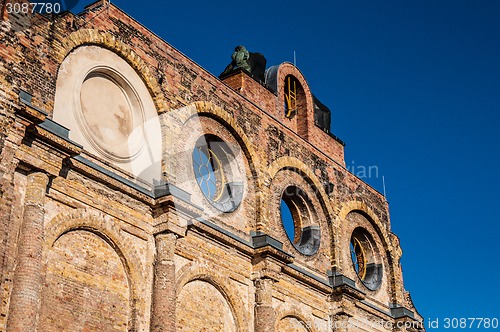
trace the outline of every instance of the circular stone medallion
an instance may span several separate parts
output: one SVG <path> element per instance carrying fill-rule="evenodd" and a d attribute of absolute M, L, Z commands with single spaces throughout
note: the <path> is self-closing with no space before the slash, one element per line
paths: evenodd
<path fill-rule="evenodd" d="M 124 80 L 115 78 L 102 72 L 93 72 L 88 75 L 81 86 L 80 97 L 81 112 L 79 118 L 87 137 L 97 150 L 106 156 L 118 161 L 127 161 L 134 157 L 140 150 L 143 144 L 143 122 L 138 100 L 128 84 Z"/>

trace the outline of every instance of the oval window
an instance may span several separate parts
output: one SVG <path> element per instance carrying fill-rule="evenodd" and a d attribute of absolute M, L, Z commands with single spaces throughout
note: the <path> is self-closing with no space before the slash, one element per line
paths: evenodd
<path fill-rule="evenodd" d="M 205 198 L 217 209 L 224 212 L 232 212 L 240 205 L 243 195 L 243 182 L 238 180 L 233 172 L 231 163 L 235 162 L 235 158 L 233 153 L 228 144 L 217 137 L 212 135 L 203 135 L 197 142 L 192 154 L 193 169 L 196 181 Z"/>
<path fill-rule="evenodd" d="M 374 241 L 368 232 L 361 228 L 356 228 L 351 236 L 350 245 L 350 254 L 354 269 L 357 275 L 362 282 L 364 286 L 371 290 L 377 290 L 380 286 L 382 281 L 383 269 L 377 248 Z"/>
<path fill-rule="evenodd" d="M 312 220 L 314 215 L 312 212 L 312 204 L 303 190 L 295 186 L 289 186 L 284 191 L 280 202 L 281 222 L 287 236 L 290 241 L 297 251 L 305 255 L 312 255 L 317 252 L 320 244 L 320 231 L 319 227 L 313 224 Z"/>

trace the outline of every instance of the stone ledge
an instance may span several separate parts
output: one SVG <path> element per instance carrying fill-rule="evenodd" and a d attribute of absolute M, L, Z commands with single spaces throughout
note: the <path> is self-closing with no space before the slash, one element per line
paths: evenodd
<path fill-rule="evenodd" d="M 81 153 L 83 146 L 69 139 L 69 130 L 55 122 L 47 118 L 45 121 L 35 126 L 28 127 L 29 132 L 30 131 L 43 140 L 73 156 Z"/>
<path fill-rule="evenodd" d="M 21 90 L 19 94 L 19 100 L 20 104 L 25 105 L 17 110 L 19 114 L 36 123 L 40 123 L 46 120 L 48 113 L 43 110 L 37 107 L 32 104 L 32 95 L 25 91 Z"/>
<path fill-rule="evenodd" d="M 251 243 L 242 238 L 207 220 L 201 217 L 195 219 L 188 222 L 188 229 L 194 229 L 207 235 L 214 239 L 226 244 L 234 246 L 242 252 L 246 254 L 251 256 L 253 253 L 253 247 Z"/>
<path fill-rule="evenodd" d="M 391 307 L 391 315 L 396 319 L 401 318 L 405 318 L 407 317 L 413 319 L 415 318 L 414 312 L 404 307 L 400 306 L 396 304 L 392 304 Z"/>
<path fill-rule="evenodd" d="M 292 263 L 291 263 L 283 268 L 283 272 L 321 291 L 326 294 L 332 293 L 332 288 L 328 280 L 322 278 Z"/>

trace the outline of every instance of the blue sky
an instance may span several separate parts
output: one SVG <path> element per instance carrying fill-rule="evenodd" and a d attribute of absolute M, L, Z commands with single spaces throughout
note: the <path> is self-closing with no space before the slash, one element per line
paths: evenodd
<path fill-rule="evenodd" d="M 500 307 L 497 302 L 500 295 L 499 223 L 500 105 L 500 0 L 414 0 L 248 1 L 135 1 L 115 0 L 115 4 L 213 74 L 218 75 L 230 61 L 230 56 L 235 46 L 241 44 L 253 52 L 261 52 L 266 56 L 268 66 L 292 60 L 296 51 L 297 64 L 317 97 L 332 110 L 332 132 L 346 142 L 346 164 L 352 166 L 376 166 L 379 173 L 364 180 L 382 192 L 382 175 L 385 179 L 393 231 L 401 238 L 405 284 L 421 314 L 430 320 L 440 319 L 440 328 L 427 331 L 444 331 L 443 318 L 500 317 Z"/>

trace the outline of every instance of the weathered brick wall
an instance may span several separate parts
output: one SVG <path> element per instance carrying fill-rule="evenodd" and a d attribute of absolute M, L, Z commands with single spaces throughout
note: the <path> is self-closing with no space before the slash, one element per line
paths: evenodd
<path fill-rule="evenodd" d="M 25 214 L 27 177 L 35 171 L 47 176 L 43 202 L 37 206 L 43 215 L 43 231 L 32 236 L 41 242 L 41 268 L 37 270 L 44 282 L 32 291 L 35 303 L 40 305 L 39 314 L 25 318 L 40 331 L 123 331 L 173 331 L 175 324 L 180 331 L 327 331 L 333 320 L 346 320 L 350 316 L 392 321 L 389 303 L 412 308 L 411 300 L 404 296 L 399 260 L 401 252 L 397 238 L 391 233 L 387 205 L 384 197 L 344 169 L 343 145 L 314 125 L 310 89 L 297 68 L 287 63 L 280 68 L 278 90 L 275 94 L 242 72 L 221 82 L 113 5 L 104 10 L 96 5 L 80 17 L 68 13 L 49 20 L 40 20 L 29 28 L 12 30 L 13 21 L 25 19 L 5 16 L 1 26 L 0 67 L 0 259 L 2 299 L 0 307 L 0 331 L 5 331 L 9 320 L 9 330 L 33 332 L 24 328 L 11 308 L 27 305 L 15 291 L 16 277 L 27 258 L 21 254 L 26 247 L 19 235 L 30 220 Z M 191 201 L 152 197 L 109 174 L 135 180 L 97 156 L 79 153 L 107 171 L 92 168 L 73 157 L 79 150 L 69 142 L 42 132 L 36 119 L 26 115 L 28 107 L 19 103 L 18 95 L 21 89 L 33 95 L 33 105 L 46 111 L 52 118 L 58 73 L 62 62 L 74 49 L 86 45 L 94 45 L 108 49 L 123 58 L 143 80 L 157 109 L 162 130 L 163 152 L 162 168 L 164 180 L 186 191 Z M 231 213 L 221 213 L 208 203 L 194 181 L 191 157 L 193 145 L 202 134 L 213 134 L 240 150 L 238 162 L 233 165 L 245 182 L 245 195 L 239 207 Z M 290 243 L 280 222 L 279 208 L 281 193 L 289 184 L 301 187 L 311 199 L 312 222 L 321 229 L 320 248 L 314 256 L 301 255 Z M 373 291 L 364 288 L 353 271 L 349 253 L 349 241 L 354 225 L 362 226 L 372 233 L 383 257 L 384 279 L 380 289 Z M 300 82 L 306 97 L 306 112 L 290 120 L 284 117 L 282 81 L 286 75 L 294 75 Z M 326 270 L 332 270 L 354 280 L 355 290 L 344 285 L 334 288 L 328 285 Z M 282 250 L 269 244 L 260 249 L 252 244 L 252 237 L 258 230 L 284 243 Z M 362 211 L 364 217 L 353 217 L 352 211 Z M 326 192 L 324 185 L 333 183 L 333 191 Z M 158 236 L 165 233 L 170 236 L 161 241 Z"/>
<path fill-rule="evenodd" d="M 294 317 L 284 317 L 278 324 L 277 329 L 278 331 L 287 332 L 306 332 L 309 330 L 305 327 L 303 322 Z"/>
<path fill-rule="evenodd" d="M 219 291 L 212 284 L 199 280 L 195 280 L 185 285 L 179 295 L 177 302 L 177 331 L 226 331 L 230 332 L 237 331 L 232 312 L 226 300 Z M 199 304 L 204 302 L 204 306 Z"/>
<path fill-rule="evenodd" d="M 82 328 L 93 331 L 128 331 L 130 312 L 130 292 L 126 272 L 120 258 L 114 250 L 104 240 L 93 233 L 82 230 L 77 230 L 62 235 L 47 254 L 47 262 L 45 282 L 43 288 L 40 319 L 40 331 L 62 331 L 67 330 L 76 331 Z"/>
<path fill-rule="evenodd" d="M 247 257 L 232 250 L 230 246 L 208 240 L 202 235 L 192 232 L 186 237 L 178 240 L 177 247 L 176 267 L 177 279 L 177 326 L 180 331 L 200 331 L 204 325 L 207 331 L 233 331 L 235 326 L 244 331 L 253 331 L 252 325 L 254 298 L 253 300 L 254 287 L 250 277 L 251 263 Z"/>

